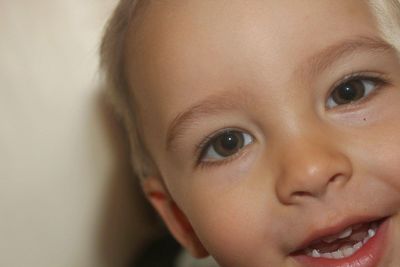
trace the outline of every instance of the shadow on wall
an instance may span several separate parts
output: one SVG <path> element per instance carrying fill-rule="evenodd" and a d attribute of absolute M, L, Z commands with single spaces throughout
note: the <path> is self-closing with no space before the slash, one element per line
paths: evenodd
<path fill-rule="evenodd" d="M 134 260 L 138 253 L 150 242 L 161 235 L 166 231 L 148 203 L 145 199 L 140 187 L 140 184 L 137 178 L 133 173 L 130 163 L 129 146 L 127 134 L 123 127 L 105 98 L 104 94 L 100 93 L 98 97 L 98 112 L 104 125 L 108 140 L 112 147 L 113 159 L 112 171 L 106 191 L 105 202 L 102 206 L 104 210 L 98 235 L 98 249 L 103 266 L 129 266 Z"/>

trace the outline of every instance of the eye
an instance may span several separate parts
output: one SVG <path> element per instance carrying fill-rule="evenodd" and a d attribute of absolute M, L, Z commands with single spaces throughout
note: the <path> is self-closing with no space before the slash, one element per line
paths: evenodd
<path fill-rule="evenodd" d="M 227 130 L 211 138 L 206 144 L 201 155 L 200 161 L 218 161 L 232 156 L 239 152 L 243 148 L 253 142 L 253 137 L 249 134 L 236 130 Z"/>
<path fill-rule="evenodd" d="M 349 104 L 358 101 L 367 96 L 381 85 L 384 81 L 378 78 L 372 77 L 353 77 L 348 79 L 335 87 L 328 99 L 327 104 L 327 108 L 333 108 L 336 106 Z"/>

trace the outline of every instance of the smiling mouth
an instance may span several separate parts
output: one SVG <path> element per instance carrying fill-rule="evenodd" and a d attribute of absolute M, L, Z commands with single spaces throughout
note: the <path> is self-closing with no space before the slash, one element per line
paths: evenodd
<path fill-rule="evenodd" d="M 377 265 L 384 253 L 387 242 L 390 217 L 381 218 L 366 220 L 353 220 L 347 224 L 343 221 L 342 226 L 338 225 L 327 229 L 322 229 L 316 232 L 307 240 L 303 244 L 299 249 L 290 254 L 293 258 L 304 266 L 317 267 L 342 267 L 349 266 L 372 267 Z"/>
<path fill-rule="evenodd" d="M 342 231 L 336 234 L 327 236 L 313 241 L 306 248 L 299 251 L 295 254 L 304 254 L 310 257 L 315 258 L 338 259 L 342 259 L 348 257 L 352 255 L 362 248 L 372 237 L 374 237 L 382 221 L 382 220 L 370 222 L 356 224 L 348 227 Z"/>

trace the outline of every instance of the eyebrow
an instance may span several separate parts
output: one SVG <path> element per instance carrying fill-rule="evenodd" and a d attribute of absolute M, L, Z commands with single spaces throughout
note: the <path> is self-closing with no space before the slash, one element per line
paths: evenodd
<path fill-rule="evenodd" d="M 393 47 L 379 37 L 361 36 L 350 38 L 327 47 L 321 51 L 307 59 L 304 63 L 300 65 L 299 71 L 303 73 L 305 69 L 310 77 L 314 77 L 321 73 L 330 67 L 336 62 L 340 59 L 351 55 L 357 51 L 382 52 L 392 51 L 395 49 Z M 302 75 L 306 75 L 305 73 Z"/>
<path fill-rule="evenodd" d="M 196 103 L 177 115 L 172 121 L 167 130 L 166 149 L 170 151 L 175 141 L 180 138 L 187 129 L 191 127 L 201 118 L 225 112 L 251 107 L 251 96 L 248 91 L 237 88 L 236 90 L 232 89 L 224 90 L 216 94 L 213 94 Z M 362 36 L 350 39 L 331 45 L 307 59 L 303 64 L 301 64 L 299 69 L 302 73 L 306 69 L 309 75 L 315 76 L 328 68 L 341 58 L 348 56 L 360 50 L 384 52 L 389 50 L 393 50 L 393 47 L 378 37 L 365 37 Z"/>

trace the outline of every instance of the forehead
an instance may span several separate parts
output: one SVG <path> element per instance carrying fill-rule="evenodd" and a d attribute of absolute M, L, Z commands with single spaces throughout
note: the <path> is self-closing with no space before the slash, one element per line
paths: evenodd
<path fill-rule="evenodd" d="M 376 35 L 375 21 L 368 8 L 366 0 L 328 0 L 324 1 L 306 0 L 297 1 L 285 0 L 274 1 L 262 0 L 243 1 L 239 0 L 159 0 L 150 2 L 143 12 L 140 21 L 132 28 L 127 40 L 126 53 L 126 75 L 136 98 L 142 120 L 146 121 L 145 128 L 159 129 L 156 134 L 162 137 L 172 119 L 184 109 L 208 95 L 217 93 L 228 88 L 239 88 L 270 83 L 272 79 L 282 81 L 289 79 L 304 60 L 323 48 L 341 40 L 359 35 Z"/>

